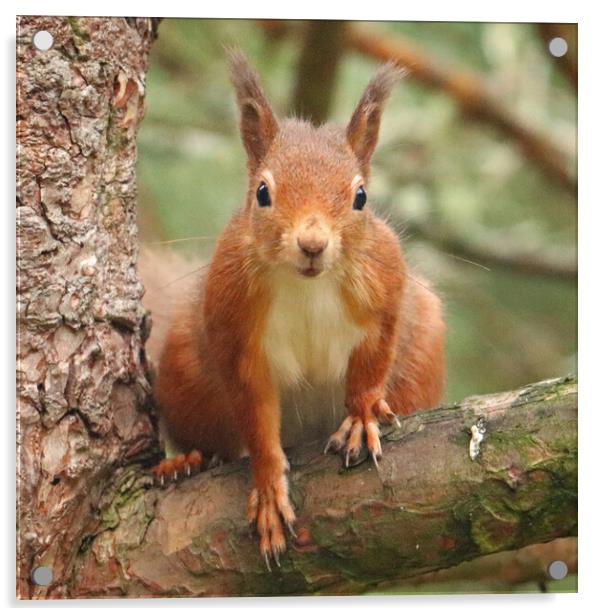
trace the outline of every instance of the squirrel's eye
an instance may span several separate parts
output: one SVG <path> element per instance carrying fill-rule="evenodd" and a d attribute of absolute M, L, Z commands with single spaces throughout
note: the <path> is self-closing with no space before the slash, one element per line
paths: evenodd
<path fill-rule="evenodd" d="M 366 203 L 367 197 L 366 193 L 362 185 L 357 189 L 353 204 L 353 210 L 362 210 Z"/>
<path fill-rule="evenodd" d="M 257 190 L 256 196 L 258 203 L 260 207 L 266 207 L 271 205 L 271 200 L 267 184 L 265 182 L 261 182 Z"/>

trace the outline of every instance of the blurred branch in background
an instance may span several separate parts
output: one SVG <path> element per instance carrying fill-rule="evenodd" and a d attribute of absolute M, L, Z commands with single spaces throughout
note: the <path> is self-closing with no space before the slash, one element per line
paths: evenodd
<path fill-rule="evenodd" d="M 298 81 L 294 99 L 301 110 L 306 104 L 310 110 L 315 109 L 320 113 L 327 109 L 331 96 L 330 92 L 315 87 L 316 81 L 311 79 L 312 71 L 319 78 L 323 72 L 333 83 L 336 61 L 340 56 L 341 38 L 350 49 L 382 62 L 392 60 L 409 70 L 408 77 L 447 94 L 458 104 L 467 117 L 490 124 L 516 142 L 526 157 L 533 161 L 542 171 L 576 197 L 577 180 L 570 168 L 571 164 L 568 156 L 555 144 L 546 137 L 525 126 L 488 93 L 486 84 L 480 76 L 465 70 L 448 71 L 442 68 L 427 54 L 406 38 L 399 35 L 389 35 L 359 27 L 351 23 L 343 30 L 343 22 L 308 22 Z M 573 36 L 568 24 L 556 31 L 554 24 L 542 24 L 542 37 L 550 33 L 569 38 L 569 52 L 561 64 L 576 85 L 576 58 L 570 41 L 576 40 L 576 30 Z M 300 33 L 298 26 L 289 22 L 276 20 L 261 20 L 260 24 L 269 36 L 280 40 L 286 32 Z M 321 45 L 324 49 L 318 50 L 316 45 Z M 312 88 L 305 87 L 311 82 Z"/>
<path fill-rule="evenodd" d="M 563 24 L 543 23 L 538 25 L 540 35 L 546 47 L 553 38 L 559 37 L 564 39 L 567 43 L 567 50 L 566 54 L 556 59 L 561 68 L 576 92 L 578 84 L 578 72 L 577 51 L 578 47 L 577 34 L 577 24 Z"/>
<path fill-rule="evenodd" d="M 292 99 L 292 106 L 295 114 L 312 121 L 317 126 L 328 119 L 332 101 L 335 91 L 335 84 L 338 66 L 344 50 L 346 29 L 346 22 L 323 20 L 306 22 L 304 26 L 302 49 L 297 69 L 296 82 Z"/>
<path fill-rule="evenodd" d="M 389 584 L 379 586 L 377 591 L 383 591 L 387 588 L 393 588 L 398 592 L 428 592 L 434 590 L 438 592 L 474 592 L 479 589 L 479 585 L 488 583 L 488 592 L 518 591 L 517 585 L 536 583 L 539 590 L 546 593 L 550 579 L 546 571 L 550 563 L 557 560 L 565 562 L 570 575 L 577 573 L 577 537 L 565 537 L 550 542 L 527 546 L 515 551 L 507 551 L 480 557 L 453 567 L 439 570 Z M 576 582 L 567 580 L 568 584 Z"/>
<path fill-rule="evenodd" d="M 447 229 L 438 228 L 433 221 L 423 224 L 414 221 L 402 223 L 405 233 L 418 235 L 449 256 L 480 266 L 490 268 L 504 268 L 518 273 L 557 278 L 577 283 L 577 269 L 574 252 L 568 249 L 560 253 L 557 245 L 553 251 L 542 248 L 535 250 L 531 248 L 526 250 L 510 238 L 502 238 L 497 234 L 487 233 L 483 228 L 477 233 L 470 233 L 463 237 L 451 235 Z"/>
<path fill-rule="evenodd" d="M 477 120 L 489 123 L 513 139 L 527 157 L 540 167 L 548 176 L 556 181 L 576 197 L 577 185 L 576 178 L 570 170 L 570 164 L 567 155 L 547 138 L 524 126 L 487 93 L 486 85 L 480 77 L 468 71 L 446 71 L 438 67 L 432 59 L 411 42 L 399 36 L 394 36 L 373 32 L 354 26 L 348 28 L 347 43 L 349 47 L 376 60 L 382 61 L 393 60 L 410 71 L 408 77 L 445 92 L 456 101 L 466 115 Z"/>

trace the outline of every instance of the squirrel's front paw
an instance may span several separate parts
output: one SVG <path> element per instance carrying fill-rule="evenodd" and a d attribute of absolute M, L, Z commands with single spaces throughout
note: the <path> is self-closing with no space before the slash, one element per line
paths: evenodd
<path fill-rule="evenodd" d="M 283 474 L 275 479 L 264 481 L 252 489 L 248 499 L 248 519 L 250 524 L 255 523 L 260 538 L 260 550 L 265 560 L 268 569 L 270 569 L 270 556 L 280 567 L 279 556 L 286 548 L 285 536 L 281 520 L 285 523 L 294 537 L 293 524 L 295 520 L 295 515 L 288 496 L 288 488 L 286 476 Z"/>
<path fill-rule="evenodd" d="M 397 417 L 383 398 L 379 398 L 371 405 L 362 406 L 358 404 L 343 421 L 337 431 L 332 434 L 327 443 L 324 452 L 325 454 L 330 450 L 338 452 L 344 448 L 345 452 L 345 462 L 346 466 L 358 459 L 361 450 L 364 432 L 366 436 L 366 445 L 376 466 L 383 455 L 380 440 L 379 423 L 394 424 L 400 425 Z"/>

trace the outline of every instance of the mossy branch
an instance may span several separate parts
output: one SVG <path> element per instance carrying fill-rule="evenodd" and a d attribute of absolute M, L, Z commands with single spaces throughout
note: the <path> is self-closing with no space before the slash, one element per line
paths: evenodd
<path fill-rule="evenodd" d="M 104 530 L 88 539 L 80 551 L 70 588 L 76 596 L 176 596 L 334 594 L 363 592 L 389 581 L 413 577 L 482 556 L 577 534 L 577 386 L 574 378 L 541 382 L 513 392 L 467 398 L 458 404 L 415 414 L 404 419 L 400 429 L 387 429 L 383 435 L 384 457 L 378 469 L 367 459 L 346 470 L 337 456 L 323 455 L 319 443 L 289 450 L 291 495 L 298 515 L 297 538 L 291 540 L 278 568 L 268 572 L 245 518 L 245 502 L 249 480 L 248 464 L 243 461 L 206 472 L 160 491 L 139 468 L 121 469 L 103 510 Z M 480 417 L 486 428 L 480 454 L 473 462 L 469 456 L 470 429 Z"/>

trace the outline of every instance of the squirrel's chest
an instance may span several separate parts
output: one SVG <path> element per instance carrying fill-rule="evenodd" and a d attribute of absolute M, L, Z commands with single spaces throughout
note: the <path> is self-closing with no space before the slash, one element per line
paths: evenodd
<path fill-rule="evenodd" d="M 265 328 L 263 344 L 273 376 L 282 387 L 306 382 L 318 384 L 340 381 L 345 374 L 350 354 L 363 338 L 364 330 L 353 322 L 342 299 L 338 283 L 330 278 L 306 279 L 283 275 L 272 281 L 272 301 Z"/>

